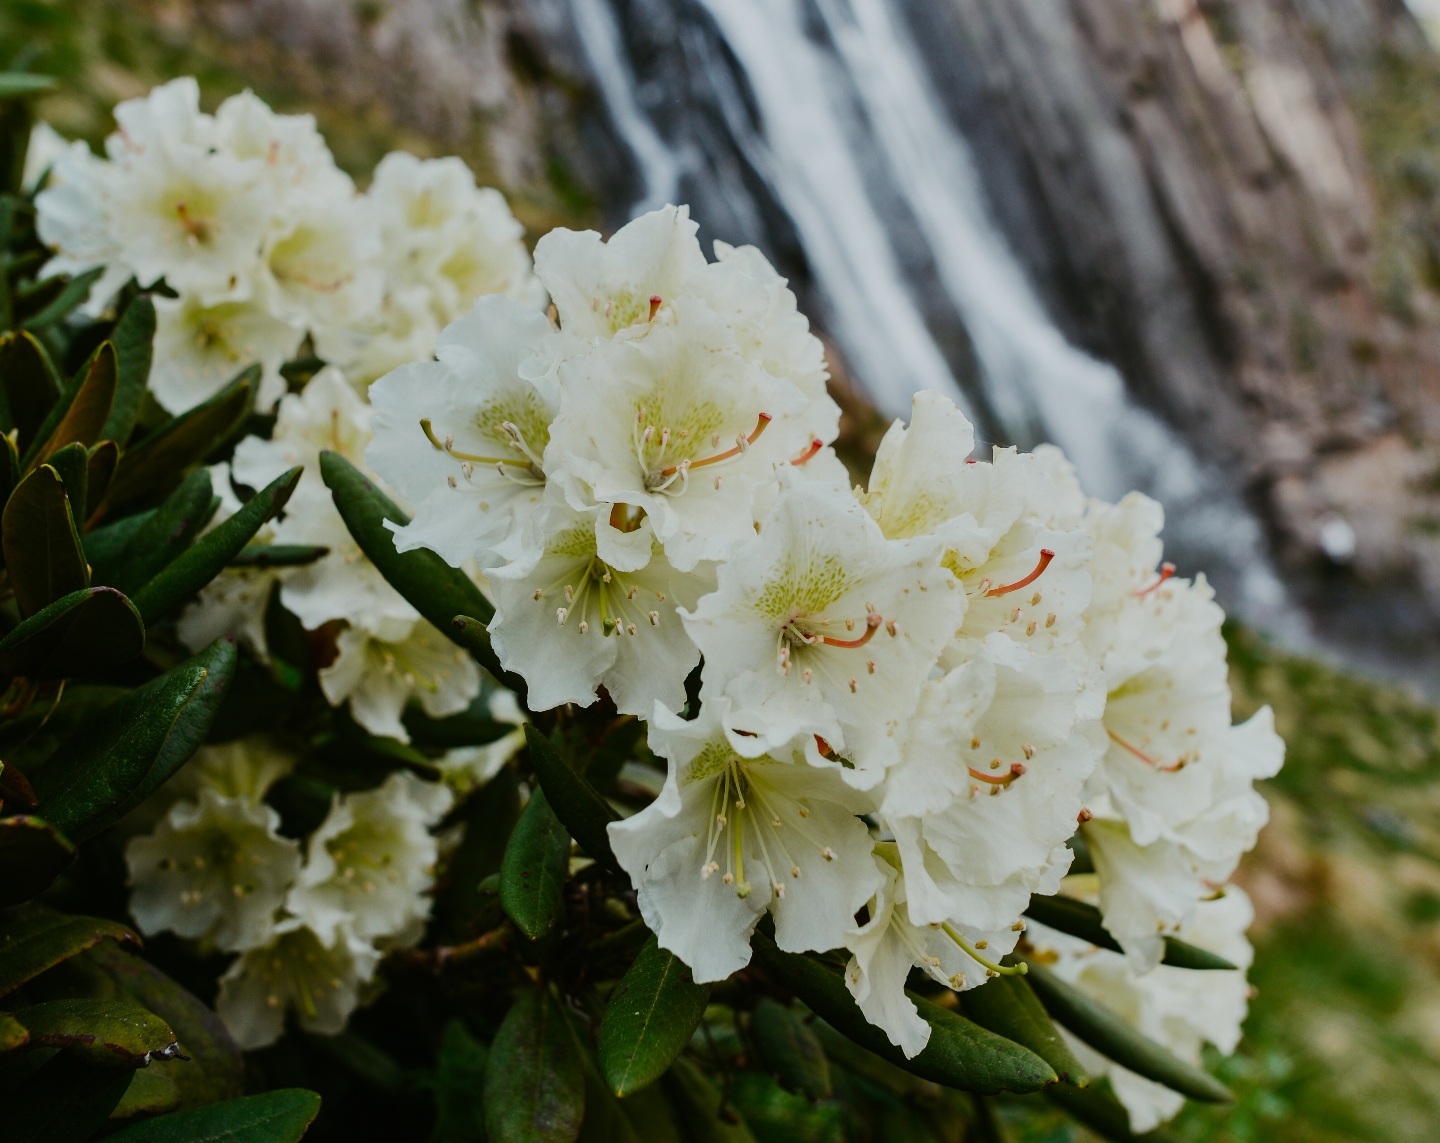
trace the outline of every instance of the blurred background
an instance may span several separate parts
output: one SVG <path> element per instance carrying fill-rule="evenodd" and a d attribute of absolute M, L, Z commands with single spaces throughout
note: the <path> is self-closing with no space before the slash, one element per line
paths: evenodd
<path fill-rule="evenodd" d="M 388 149 L 459 156 L 508 195 L 533 240 L 555 225 L 608 230 L 663 202 L 689 203 L 704 242 L 755 243 L 790 280 L 828 349 L 848 447 L 863 454 L 919 388 L 945 389 L 970 413 L 983 443 L 1064 446 L 1089 492 L 1112 499 L 1137 486 L 1165 503 L 1167 553 L 1186 575 L 1205 570 L 1229 611 L 1236 716 L 1270 702 L 1290 746 L 1286 770 L 1267 790 L 1274 818 L 1241 874 L 1257 905 L 1256 998 L 1242 1051 L 1221 1070 L 1242 1096 L 1232 1109 L 1190 1108 L 1176 1127 L 1189 1140 L 1433 1140 L 1440 1137 L 1440 384 L 1440 54 L 1439 0 L 1105 0 L 0 0 L 0 54 L 7 65 L 55 74 L 63 83 L 36 107 L 60 132 L 97 142 L 113 128 L 109 108 L 179 74 L 198 76 L 207 108 L 248 86 L 281 111 L 314 111 L 341 165 L 362 177 Z M 1015 1122 L 1016 1136 L 1056 1143 L 1078 1137 L 1058 1122 Z"/>

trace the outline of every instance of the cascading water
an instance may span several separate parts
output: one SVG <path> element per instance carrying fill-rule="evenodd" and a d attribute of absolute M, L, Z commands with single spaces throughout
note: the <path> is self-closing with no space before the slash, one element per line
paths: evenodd
<path fill-rule="evenodd" d="M 1185 566 L 1208 568 L 1230 607 L 1297 640 L 1304 630 L 1265 558 L 1261 529 L 1225 480 L 1201 466 L 1167 425 L 1129 399 L 1117 371 L 1070 344 L 1048 316 L 1004 237 L 991 221 L 970 149 L 944 110 L 892 0 L 668 0 L 615 0 L 631 19 L 657 20 L 663 8 L 679 60 L 655 69 L 656 37 L 642 35 L 647 65 L 662 78 L 647 80 L 647 99 L 637 99 L 632 27 L 618 21 L 611 0 L 569 0 L 572 19 L 617 131 L 633 151 L 646 189 L 636 213 L 677 197 L 704 200 L 711 171 L 742 161 L 761 180 L 792 227 L 815 287 L 821 325 L 878 406 L 888 414 L 907 416 L 910 396 L 920 389 L 941 388 L 966 407 L 981 428 L 1010 443 L 1055 442 L 1074 460 L 1087 491 L 1112 500 L 1133 486 L 1152 494 L 1168 508 L 1167 541 Z M 722 123 L 730 153 L 677 108 L 699 101 Z M 725 233 L 727 240 L 768 245 L 761 233 Z M 946 326 L 957 327 L 964 350 L 944 349 Z M 746 230 L 745 212 L 731 209 L 732 229 Z"/>

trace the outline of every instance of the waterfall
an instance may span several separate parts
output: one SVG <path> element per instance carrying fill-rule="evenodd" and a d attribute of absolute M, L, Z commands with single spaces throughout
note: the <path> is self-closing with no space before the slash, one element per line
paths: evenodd
<path fill-rule="evenodd" d="M 570 0 L 571 10 L 617 131 L 634 152 L 647 190 L 638 212 L 696 184 L 697 145 L 673 125 L 667 142 L 652 117 L 675 101 L 694 100 L 701 80 L 744 159 L 766 184 L 795 231 L 818 294 L 818 319 L 874 402 L 887 414 L 906 417 L 914 391 L 937 388 L 955 398 L 981 427 L 1008 443 L 1054 442 L 1073 459 L 1086 492 L 1112 500 L 1137 487 L 1167 506 L 1167 539 L 1185 570 L 1208 569 L 1228 604 L 1255 621 L 1301 640 L 1304 630 L 1267 560 L 1262 531 L 1224 475 L 1205 469 L 1168 425 L 1131 400 L 1116 369 L 1070 344 L 1051 319 L 990 213 L 968 144 L 948 117 L 893 0 L 668 0 L 676 22 L 707 20 L 711 47 L 697 34 L 684 37 L 686 86 L 640 110 L 611 0 Z M 962 328 L 978 376 L 963 386 L 934 329 L 947 319 Z M 741 109 L 731 69 L 741 72 L 749 104 Z"/>

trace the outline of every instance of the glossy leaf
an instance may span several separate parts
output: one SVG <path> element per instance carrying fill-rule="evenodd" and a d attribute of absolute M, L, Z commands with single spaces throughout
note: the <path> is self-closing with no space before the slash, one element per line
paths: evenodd
<path fill-rule="evenodd" d="M 259 374 L 259 366 L 248 369 L 213 397 L 171 421 L 123 454 L 104 506 L 111 511 L 137 501 L 150 500 L 163 496 L 239 428 L 248 413 Z"/>
<path fill-rule="evenodd" d="M 320 545 L 276 544 L 262 544 L 252 543 L 246 545 L 226 566 L 233 567 L 263 568 L 305 566 L 322 558 L 329 552 L 329 548 Z"/>
<path fill-rule="evenodd" d="M 51 452 L 46 458 L 46 463 L 55 470 L 61 478 L 76 526 L 78 531 L 84 522 L 84 508 L 88 501 L 88 480 L 89 458 L 87 447 L 76 442 Z"/>
<path fill-rule="evenodd" d="M 783 952 L 763 933 L 756 933 L 751 942 L 757 962 L 835 1029 L 878 1056 L 915 1075 L 946 1086 L 990 1095 L 1005 1091 L 1021 1094 L 1039 1090 L 1058 1079 L 1048 1063 L 1032 1052 L 912 993 L 906 993 L 933 1030 L 927 1046 L 909 1061 L 882 1031 L 869 1022 L 854 1002 L 839 971 L 811 957 Z"/>
<path fill-rule="evenodd" d="M 321 1098 L 316 1093 L 296 1088 L 287 1088 L 172 1113 L 134 1124 L 106 1137 L 108 1143 L 297 1143 L 320 1110 Z"/>
<path fill-rule="evenodd" d="M 133 602 L 148 625 L 172 613 L 209 582 L 238 554 L 261 527 L 285 506 L 299 481 L 303 470 L 297 466 L 282 474 L 248 501 L 230 517 L 206 533 L 134 594 Z"/>
<path fill-rule="evenodd" d="M 53 452 L 69 444 L 78 443 L 88 448 L 100 440 L 114 402 L 117 379 L 117 361 L 113 344 L 105 342 L 99 346 L 73 382 L 67 386 L 37 431 L 36 438 L 22 459 L 27 469 L 46 460 Z"/>
<path fill-rule="evenodd" d="M 94 587 L 71 593 L 24 620 L 0 641 L 0 672 L 42 681 L 69 677 L 84 672 L 100 672 L 133 659 L 144 649 L 145 628 L 137 610 L 123 594 L 109 587 Z"/>
<path fill-rule="evenodd" d="M 88 450 L 87 469 L 87 493 L 84 520 L 87 523 L 105 497 L 118 466 L 120 451 L 115 441 L 106 439 L 101 441 Z"/>
<path fill-rule="evenodd" d="M 1175 1137 L 1161 1128 L 1141 1135 L 1130 1131 L 1128 1112 L 1106 1085 L 1094 1086 L 1083 1089 L 1064 1083 L 1048 1088 L 1045 1095 L 1067 1113 L 1101 1137 L 1114 1143 L 1175 1143 Z"/>
<path fill-rule="evenodd" d="M 1027 908 L 1026 916 L 1049 927 L 1113 951 L 1124 952 L 1119 943 L 1104 927 L 1102 913 L 1094 906 L 1070 897 L 1034 895 Z M 1238 967 L 1222 956 L 1167 935 L 1161 963 L 1189 969 L 1238 971 Z"/>
<path fill-rule="evenodd" d="M 1030 1049 L 1050 1064 L 1062 1082 L 1084 1087 L 1089 1083 L 1089 1077 L 1056 1028 L 1024 976 L 1000 975 L 982 986 L 961 993 L 961 1011 L 969 1018 L 982 1027 Z"/>
<path fill-rule="evenodd" d="M 83 842 L 120 818 L 168 779 L 205 739 L 233 675 L 237 656 L 234 642 L 221 639 L 202 652 L 115 702 L 81 727 L 55 753 L 34 778 L 35 792 L 48 819 L 76 842 Z"/>
<path fill-rule="evenodd" d="M 556 1002 L 547 991 L 536 989 L 523 992 L 511 1006 L 491 1043 L 482 1096 L 488 1143 L 572 1143 L 578 1137 L 584 1113 L 584 1079 L 582 1065 Z"/>
<path fill-rule="evenodd" d="M 543 790 L 537 790 L 525 806 L 507 845 L 500 869 L 500 899 L 505 911 L 526 936 L 537 939 L 549 933 L 563 914 L 563 889 L 568 869 L 570 838 L 549 805 Z"/>
<path fill-rule="evenodd" d="M 59 377 L 47 353 L 38 340 L 29 332 L 13 332 L 0 335 L 0 387 L 3 391 L 7 423 L 4 428 L 17 430 L 20 450 L 28 451 L 40 427 L 60 397 L 61 387 Z"/>
<path fill-rule="evenodd" d="M 688 1043 L 704 1013 L 711 989 L 709 984 L 696 984 L 688 967 L 672 953 L 661 948 L 652 935 L 612 993 L 599 1032 L 598 1057 L 605 1081 L 616 1096 L 624 1097 L 658 1079 Z"/>
<path fill-rule="evenodd" d="M 1094 1049 L 1125 1068 L 1194 1099 L 1210 1102 L 1225 1102 L 1234 1098 L 1226 1087 L 1206 1072 L 1177 1058 L 1166 1049 L 1142 1034 L 1119 1016 L 1032 961 L 1027 975 L 1036 994 L 1054 1019 Z"/>
<path fill-rule="evenodd" d="M 589 856 L 614 872 L 620 872 L 620 867 L 613 853 L 606 828 L 610 822 L 619 820 L 619 816 L 590 784 L 567 763 L 553 743 L 532 725 L 526 724 L 525 733 L 535 773 L 556 816 Z"/>
<path fill-rule="evenodd" d="M 523 679 L 503 671 L 495 654 L 485 622 L 466 614 L 456 614 L 446 627 L 442 628 L 454 642 L 469 651 L 478 663 L 515 693 L 523 705 L 528 690 Z"/>
<path fill-rule="evenodd" d="M 3 546 L 6 567 L 21 615 L 27 617 L 68 594 L 89 586 L 87 567 L 62 480 L 54 468 L 43 464 L 19 483 L 0 517 L 0 542 Z"/>
<path fill-rule="evenodd" d="M 30 1031 L 30 1046 L 66 1048 L 83 1060 L 98 1066 L 136 1068 L 148 1066 L 154 1059 L 173 1059 L 178 1052 L 177 1037 L 164 1021 L 143 1007 L 131 1001 L 78 998 L 51 1000 L 17 1009 L 13 1015 Z"/>
<path fill-rule="evenodd" d="M 474 616 L 488 623 L 494 610 L 466 573 L 445 563 L 439 556 L 425 548 L 399 554 L 395 549 L 393 532 L 386 526 L 386 520 L 404 526 L 410 518 L 367 477 L 342 456 L 329 450 L 320 454 L 321 474 L 353 538 L 390 584 L 438 629 L 459 643 L 451 622 L 457 615 Z"/>
<path fill-rule="evenodd" d="M 29 1032 L 12 1014 L 0 1011 L 0 1053 L 13 1051 L 25 1046 L 29 1040 Z"/>
<path fill-rule="evenodd" d="M 195 1106 L 240 1096 L 244 1088 L 244 1067 L 239 1047 L 218 1015 L 182 986 L 144 959 L 128 953 L 112 942 L 102 942 L 83 953 L 85 961 L 98 967 L 113 984 L 114 995 L 131 999 L 164 1020 L 175 1031 L 182 1053 L 190 1059 L 181 1066 L 169 1067 L 181 1106 Z"/>
<path fill-rule="evenodd" d="M 95 1067 L 66 1052 L 59 1052 L 24 1083 L 6 1092 L 4 1096 L 4 1143 L 82 1143 L 103 1127 L 133 1079 L 133 1070 Z"/>
<path fill-rule="evenodd" d="M 49 823 L 34 816 L 18 814 L 0 819 L 0 907 L 13 906 L 32 899 L 47 889 L 61 872 L 75 861 L 75 846 Z"/>
<path fill-rule="evenodd" d="M 120 550 L 101 561 L 92 561 L 94 579 L 132 595 L 186 549 L 213 513 L 215 503 L 210 472 L 203 467 L 193 472 L 151 513 L 144 514 L 143 519 L 132 529 Z M 87 535 L 86 542 L 88 552 L 91 540 Z"/>
<path fill-rule="evenodd" d="M 92 577 L 95 582 L 108 583 L 110 571 L 128 542 L 156 513 L 157 509 L 152 508 L 126 515 L 89 531 L 83 536 L 82 541 L 86 557 L 92 567 Z"/>
<path fill-rule="evenodd" d="M 0 919 L 0 997 L 5 995 L 59 963 L 81 953 L 107 939 L 140 943 L 136 934 L 120 923 L 104 919 L 60 913 L 41 906 L 28 905 Z"/>
<path fill-rule="evenodd" d="M 134 300 L 126 309 L 111 335 L 117 358 L 117 384 L 112 408 L 101 435 L 123 446 L 128 441 L 140 412 L 151 367 L 156 320 L 153 302 L 148 296 L 142 295 Z"/>
<path fill-rule="evenodd" d="M 798 1012 L 769 998 L 764 998 L 756 1006 L 751 1015 L 751 1035 L 762 1065 L 788 1090 L 797 1092 L 812 1100 L 829 1099 L 832 1087 L 829 1063 L 821 1044 Z"/>
<path fill-rule="evenodd" d="M 104 267 L 96 267 L 71 277 L 59 292 L 42 308 L 24 321 L 22 328 L 29 331 L 43 330 L 57 323 L 69 315 L 85 301 L 93 284 L 103 275 Z"/>
<path fill-rule="evenodd" d="M 434 1088 L 436 1115 L 429 1143 L 476 1143 L 484 1138 L 484 1109 L 481 1097 L 488 1055 L 485 1045 L 473 1037 L 460 1020 L 452 1019 L 445 1025 L 436 1061 Z"/>

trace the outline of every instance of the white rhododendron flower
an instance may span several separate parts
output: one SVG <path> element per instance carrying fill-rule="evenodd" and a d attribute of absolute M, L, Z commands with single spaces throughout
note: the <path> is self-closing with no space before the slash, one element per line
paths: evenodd
<path fill-rule="evenodd" d="M 215 1008 L 239 1046 L 249 1051 L 274 1043 L 283 1034 L 287 1012 L 293 1012 L 301 1029 L 323 1035 L 336 1035 L 343 1030 L 350 1015 L 359 1004 L 361 987 L 371 979 L 382 954 L 375 947 L 338 928 L 331 942 L 323 942 L 303 921 L 290 917 L 279 924 L 268 944 L 244 952 L 221 978 Z"/>
<path fill-rule="evenodd" d="M 1244 934 L 1253 919 L 1253 908 L 1244 891 L 1232 885 L 1200 903 L 1179 934 L 1185 941 L 1229 959 L 1240 971 L 1208 970 L 1199 972 L 1163 965 L 1141 975 L 1120 955 L 1039 925 L 1029 927 L 1025 939 L 1045 959 L 1054 958 L 1052 972 L 1108 1007 L 1141 1032 L 1187 1062 L 1200 1065 L 1202 1044 L 1210 1043 L 1228 1056 L 1238 1045 L 1250 995 L 1245 973 L 1253 961 L 1253 951 Z M 1106 1077 L 1127 1111 L 1131 1131 L 1144 1134 L 1175 1115 L 1184 1104 L 1184 1096 L 1117 1065 L 1062 1029 L 1065 1039 L 1092 1078 Z"/>
<path fill-rule="evenodd" d="M 286 905 L 292 914 L 301 918 L 327 948 L 344 931 L 365 940 L 400 932 L 414 919 L 429 916 L 429 892 L 438 846 L 430 831 L 453 802 L 452 795 L 444 785 L 421 780 L 406 772 L 395 772 L 378 788 L 337 798 L 325 820 L 310 838 L 304 867 Z"/>
<path fill-rule="evenodd" d="M 964 617 L 965 599 L 954 576 L 938 565 L 942 547 L 934 540 L 889 541 L 854 499 L 785 468 L 778 472 L 782 492 L 757 534 L 739 544 L 718 570 L 718 588 L 684 614 L 685 626 L 705 657 L 705 694 L 731 697 L 738 721 L 770 747 L 780 748 L 800 735 L 818 735 L 855 766 L 845 776 L 858 785 L 873 785 L 899 757 L 906 725 L 918 702 L 920 686 Z"/>
<path fill-rule="evenodd" d="M 542 350 L 553 331 L 545 317 L 505 296 L 482 298 L 471 313 L 449 326 L 436 342 L 437 361 L 403 365 L 372 386 L 368 395 L 374 409 L 374 439 L 365 451 L 365 459 L 396 491 L 418 505 L 410 524 L 395 530 L 398 551 L 429 547 L 457 568 L 470 558 L 487 568 L 520 557 L 546 486 L 544 458 L 558 401 L 552 385 L 523 377 L 522 366 Z"/>
<path fill-rule="evenodd" d="M 130 908 L 142 932 L 149 935 L 168 929 L 186 938 L 208 938 L 220 949 L 231 951 L 256 947 L 269 939 L 275 928 L 274 917 L 300 867 L 299 844 L 277 834 L 280 819 L 276 811 L 245 796 L 227 796 L 202 785 L 195 800 L 178 800 L 151 834 L 132 839 L 125 850 L 132 893 Z"/>
<path fill-rule="evenodd" d="M 1163 950 L 1162 936 L 1188 923 L 1200 899 L 1225 882 L 1268 818 L 1268 807 L 1252 783 L 1279 771 L 1285 749 L 1266 707 L 1241 726 L 1232 726 L 1224 642 L 1219 631 L 1224 617 L 1202 575 L 1193 582 L 1175 577 L 1173 565 L 1157 568 L 1160 506 L 1134 493 L 1118 506 L 1092 505 L 1089 526 L 1097 538 L 1094 579 L 1100 588 L 1087 616 L 1086 642 L 1104 679 L 1107 699 L 1103 714 L 1104 750 L 1086 796 L 1094 819 L 1083 830 L 1101 880 L 1100 903 L 1107 925 L 1141 970 L 1157 964 Z"/>
<path fill-rule="evenodd" d="M 812 764 L 800 742 L 767 752 L 759 738 L 747 735 L 728 699 L 722 697 L 703 703 L 699 717 L 686 722 L 657 705 L 650 726 L 650 747 L 670 762 L 661 795 L 641 813 L 608 827 L 614 854 L 635 882 L 642 914 L 661 945 L 685 960 L 699 982 L 721 980 L 750 961 L 749 936 L 767 908 L 774 917 L 776 943 L 786 951 L 826 950 L 841 945 L 856 913 L 875 891 L 879 877 L 870 856 L 872 843 L 867 826 L 856 816 L 874 807 L 870 799 L 844 782 L 839 765 Z"/>
<path fill-rule="evenodd" d="M 197 294 L 187 294 L 177 299 L 155 298 L 157 328 L 149 389 L 167 411 L 178 415 L 213 397 L 252 363 L 261 365 L 261 376 L 255 399 L 257 408 L 269 410 L 285 389 L 278 368 L 293 356 L 304 336 L 301 330 L 274 314 L 264 298 L 225 299 L 208 304 Z"/>

